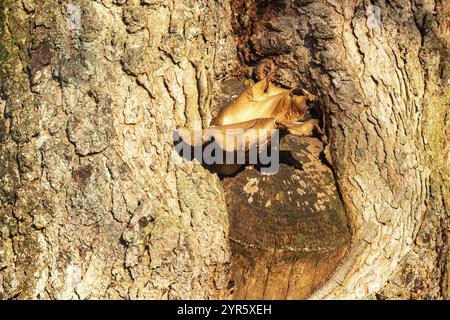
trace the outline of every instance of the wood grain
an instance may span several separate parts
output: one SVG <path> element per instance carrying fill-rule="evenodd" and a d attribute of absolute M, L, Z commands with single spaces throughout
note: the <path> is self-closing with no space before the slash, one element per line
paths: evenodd
<path fill-rule="evenodd" d="M 350 235 L 344 210 L 337 191 L 331 170 L 320 159 L 322 144 L 318 139 L 287 136 L 280 143 L 280 167 L 278 173 L 270 176 L 262 175 L 253 167 L 249 167 L 234 177 L 223 179 L 230 224 L 230 238 L 232 253 L 232 275 L 235 286 L 234 299 L 300 299 L 305 298 L 324 282 L 347 251 Z"/>

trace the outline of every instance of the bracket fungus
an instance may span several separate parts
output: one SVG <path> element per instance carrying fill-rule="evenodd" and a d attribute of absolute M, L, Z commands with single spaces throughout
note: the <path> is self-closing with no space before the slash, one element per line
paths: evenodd
<path fill-rule="evenodd" d="M 296 95 L 293 90 L 284 89 L 275 85 L 269 81 L 269 77 L 266 77 L 244 91 L 234 100 L 224 107 L 208 128 L 199 130 L 182 127 L 178 127 L 176 131 L 180 140 L 194 148 L 204 148 L 214 141 L 222 152 L 229 153 L 240 151 L 247 152 L 253 148 L 259 150 L 270 144 L 273 131 L 278 129 L 283 136 L 289 133 L 300 136 L 310 136 L 315 128 L 318 129 L 318 120 L 314 119 L 305 120 L 308 113 L 308 103 L 317 100 L 315 96 L 305 91 L 303 95 Z M 223 175 L 230 175 L 236 173 L 242 166 L 235 163 L 218 163 L 214 166 L 215 171 Z"/>

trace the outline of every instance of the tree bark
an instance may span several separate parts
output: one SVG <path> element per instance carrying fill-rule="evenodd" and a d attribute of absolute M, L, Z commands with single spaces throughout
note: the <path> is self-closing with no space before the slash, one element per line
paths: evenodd
<path fill-rule="evenodd" d="M 201 118 L 208 121 L 211 92 L 214 88 L 214 79 L 227 71 L 229 55 L 233 53 L 232 39 L 226 27 L 230 14 L 225 3 L 206 1 L 30 1 L 2 0 L 2 70 L 0 196 L 0 298 L 78 298 L 82 299 L 113 298 L 147 299 L 218 298 L 227 294 L 229 273 L 228 223 L 223 195 L 218 178 L 201 167 L 190 164 L 179 166 L 172 161 L 172 131 L 176 125 L 190 126 Z"/>
<path fill-rule="evenodd" d="M 230 292 L 230 246 L 228 242 L 228 219 L 224 193 L 219 178 L 196 164 L 177 165 L 173 160 L 172 130 L 178 125 L 190 127 L 209 124 L 216 105 L 217 83 L 229 75 L 259 78 L 276 66 L 275 82 L 286 87 L 302 87 L 319 96 L 327 145 L 324 151 L 331 164 L 352 232 L 349 252 L 326 283 L 312 294 L 310 298 L 448 298 L 449 176 L 450 161 L 449 146 L 450 56 L 449 3 L 443 0 L 345 1 L 275 0 L 253 1 L 131 0 L 66 1 L 3 0 L 0 4 L 0 79 L 0 298 L 159 299 L 228 297 Z"/>
<path fill-rule="evenodd" d="M 327 91 L 322 97 L 329 119 L 328 126 L 333 161 L 338 183 L 350 219 L 353 232 L 352 249 L 335 274 L 313 297 L 346 298 L 378 297 L 383 298 L 446 298 L 444 279 L 447 250 L 448 220 L 448 152 L 445 129 L 445 120 L 448 128 L 449 30 L 448 22 L 449 4 L 443 1 L 407 1 L 373 2 L 380 8 L 381 18 L 379 29 L 369 25 L 366 7 L 372 4 L 368 1 L 344 5 L 316 2 L 298 9 L 310 18 L 314 40 L 309 51 L 318 68 L 311 66 L 311 77 L 320 88 Z"/>

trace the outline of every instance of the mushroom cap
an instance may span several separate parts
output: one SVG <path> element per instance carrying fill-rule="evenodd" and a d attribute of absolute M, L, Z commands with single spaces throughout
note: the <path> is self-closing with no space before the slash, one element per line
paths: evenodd
<path fill-rule="evenodd" d="M 307 101 L 311 100 L 310 95 L 300 96 L 294 95 L 292 91 L 278 87 L 265 78 L 260 81 L 251 87 L 245 90 L 234 100 L 222 109 L 218 115 L 211 123 L 213 126 L 234 124 L 260 118 L 274 118 L 278 120 L 289 121 L 295 121 L 300 119 L 307 113 Z"/>

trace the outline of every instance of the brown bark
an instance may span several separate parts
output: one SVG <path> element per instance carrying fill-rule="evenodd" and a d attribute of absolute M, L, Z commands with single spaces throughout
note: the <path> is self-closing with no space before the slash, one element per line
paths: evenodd
<path fill-rule="evenodd" d="M 449 158 L 449 3 L 443 0 L 361 1 L 290 0 L 256 1 L 125 0 L 71 1 L 3 0 L 0 4 L 0 144 L 0 298 L 215 298 L 227 296 L 230 282 L 228 224 L 224 193 L 219 178 L 196 164 L 176 165 L 172 160 L 172 129 L 179 125 L 190 127 L 210 122 L 216 104 L 216 82 L 230 75 L 264 76 L 271 67 L 277 66 L 275 83 L 287 87 L 302 87 L 319 96 L 328 145 L 324 152 L 332 162 L 335 178 L 351 226 L 352 238 L 349 252 L 330 279 L 310 297 L 317 298 L 448 298 L 449 289 L 446 271 L 448 258 Z M 376 4 L 381 14 L 380 24 L 374 23 L 368 7 Z M 81 25 L 77 25 L 77 8 L 81 8 Z"/>

